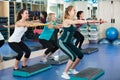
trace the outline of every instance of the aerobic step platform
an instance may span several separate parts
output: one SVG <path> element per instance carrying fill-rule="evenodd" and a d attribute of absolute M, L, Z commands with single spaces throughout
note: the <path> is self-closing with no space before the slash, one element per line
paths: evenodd
<path fill-rule="evenodd" d="M 97 79 L 104 74 L 104 71 L 102 69 L 96 68 L 88 68 L 84 70 L 75 75 L 71 76 L 70 80 L 96 80 Z"/>
<path fill-rule="evenodd" d="M 14 70 L 13 73 L 14 76 L 27 77 L 31 76 L 44 71 L 49 69 L 53 67 L 49 64 L 37 64 L 24 68 L 18 70 Z"/>
<path fill-rule="evenodd" d="M 98 51 L 98 48 L 85 48 L 87 49 L 82 49 L 81 52 L 83 52 L 85 54 L 90 54 Z"/>
<path fill-rule="evenodd" d="M 54 58 L 48 58 L 48 62 L 46 63 L 50 64 L 55 65 L 66 63 L 68 61 L 69 57 L 65 55 L 61 55 L 63 56 L 60 56 L 58 61 L 55 61 Z"/>

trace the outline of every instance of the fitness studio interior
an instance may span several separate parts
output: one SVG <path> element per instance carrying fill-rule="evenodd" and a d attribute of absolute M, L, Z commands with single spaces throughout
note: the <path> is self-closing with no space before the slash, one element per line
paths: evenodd
<path fill-rule="evenodd" d="M 120 80 L 120 34 L 120 0 L 0 0 L 0 80 Z"/>

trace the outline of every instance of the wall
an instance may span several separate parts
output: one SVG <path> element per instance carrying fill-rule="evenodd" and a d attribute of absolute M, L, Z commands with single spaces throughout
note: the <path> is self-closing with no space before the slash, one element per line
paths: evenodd
<path fill-rule="evenodd" d="M 120 6 L 120 1 L 118 0 L 119 1 L 115 0 L 117 1 L 112 0 L 115 2 L 111 5 L 111 1 L 109 0 L 107 1 L 100 1 L 98 7 L 98 16 L 99 14 L 98 18 L 101 18 L 107 21 L 107 23 L 100 25 L 99 30 L 100 28 L 100 38 L 106 37 L 105 36 L 105 31 L 107 28 L 112 26 L 116 27 L 119 31 L 120 34 L 120 26 L 119 28 L 120 24 L 120 15 L 119 17 L 120 13 L 119 15 L 120 11 L 120 8 L 119 10 Z M 115 24 L 111 24 L 111 18 L 115 18 Z M 120 35 L 119 36 L 120 38 Z"/>

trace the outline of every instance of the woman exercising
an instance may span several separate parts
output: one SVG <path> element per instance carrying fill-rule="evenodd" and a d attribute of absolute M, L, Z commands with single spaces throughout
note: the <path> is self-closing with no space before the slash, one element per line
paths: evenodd
<path fill-rule="evenodd" d="M 83 43 L 84 39 L 84 36 L 80 33 L 78 29 L 83 25 L 81 24 L 76 24 L 77 27 L 75 28 L 77 28 L 74 34 L 74 38 L 76 38 L 77 39 L 75 43 L 75 46 L 78 46 L 79 49 L 83 49 L 81 47 Z M 77 19 L 80 20 L 85 20 L 83 19 L 84 15 L 83 11 L 78 11 L 77 14 Z"/>
<path fill-rule="evenodd" d="M 16 56 L 16 58 L 14 66 L 14 70 L 18 70 L 18 68 L 19 70 L 18 65 L 25 51 L 24 59 L 23 57 L 22 69 L 23 68 L 27 67 L 27 61 L 30 56 L 31 52 L 31 51 L 26 45 L 26 43 L 25 45 L 21 39 L 26 31 L 27 31 L 27 27 L 28 27 L 40 24 L 40 23 L 33 21 L 26 21 L 29 19 L 29 15 L 28 10 L 24 9 L 21 9 L 18 13 L 17 18 L 17 22 L 15 24 L 15 29 L 13 33 L 8 40 L 8 43 L 11 48 L 17 53 L 19 54 Z M 11 27 L 13 26 L 8 26 Z"/>
<path fill-rule="evenodd" d="M 59 30 L 59 28 L 63 25 L 59 24 L 56 24 L 55 18 L 56 20 L 55 15 L 54 13 L 49 13 L 48 15 L 48 19 L 47 24 L 50 23 L 54 25 L 52 26 L 44 26 L 44 28 L 42 32 L 39 37 L 39 42 L 44 46 L 42 47 L 47 48 L 45 52 L 41 55 L 40 61 L 46 62 L 47 61 L 46 56 L 48 56 L 55 52 L 58 48 L 57 43 L 57 34 Z"/>
<path fill-rule="evenodd" d="M 63 27 L 63 33 L 59 39 L 59 43 L 58 43 L 60 48 L 65 54 L 69 56 L 70 59 L 69 59 L 65 69 L 61 77 L 65 79 L 70 79 L 70 75 L 69 77 L 68 72 L 72 74 L 76 74 L 79 72 L 75 70 L 75 68 L 80 61 L 83 57 L 83 55 L 81 51 L 74 45 L 73 45 L 72 41 L 72 37 L 73 37 L 75 30 L 76 32 L 76 27 L 73 25 L 78 24 L 84 24 L 88 22 L 100 22 L 98 21 L 93 21 L 95 20 L 90 21 L 82 20 L 74 20 L 74 18 L 76 14 L 76 10 L 74 6 L 68 6 L 65 10 L 65 12 L 63 24 L 64 29 Z"/>

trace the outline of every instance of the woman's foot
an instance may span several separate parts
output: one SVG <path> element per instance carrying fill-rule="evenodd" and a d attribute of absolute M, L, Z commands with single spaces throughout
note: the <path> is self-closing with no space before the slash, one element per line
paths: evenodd
<path fill-rule="evenodd" d="M 67 72 L 62 72 L 64 73 L 60 76 L 65 79 L 70 79 L 70 77 Z"/>
<path fill-rule="evenodd" d="M 14 69 L 13 67 L 14 72 L 16 70 L 20 70 L 18 69 Z"/>
<path fill-rule="evenodd" d="M 14 67 L 13 70 L 19 70 L 19 68 L 18 67 Z"/>
<path fill-rule="evenodd" d="M 74 69 L 70 69 L 68 72 L 68 74 L 78 74 L 79 72 L 78 71 Z"/>

